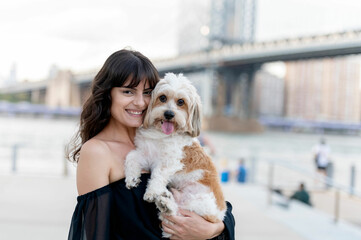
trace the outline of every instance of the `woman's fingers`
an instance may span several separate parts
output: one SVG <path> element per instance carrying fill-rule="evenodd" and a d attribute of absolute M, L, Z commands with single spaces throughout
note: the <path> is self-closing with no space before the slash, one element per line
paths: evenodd
<path fill-rule="evenodd" d="M 171 228 L 172 226 L 167 224 L 167 223 L 162 222 L 162 227 L 163 231 L 171 234 L 175 234 L 175 231 Z"/>
<path fill-rule="evenodd" d="M 182 215 L 186 217 L 189 217 L 197 215 L 197 214 L 194 213 L 194 212 L 187 210 L 183 209 L 179 209 L 179 211 L 178 212 Z"/>
<path fill-rule="evenodd" d="M 164 218 L 170 222 L 176 225 L 181 226 L 183 224 L 184 218 L 186 216 L 180 216 L 172 215 L 174 216 L 164 215 Z"/>
<path fill-rule="evenodd" d="M 164 221 L 163 220 L 162 225 L 163 231 L 167 233 L 171 234 L 173 235 L 169 238 L 172 240 L 178 240 L 183 238 L 180 238 L 178 230 L 180 228 L 173 223 Z"/>

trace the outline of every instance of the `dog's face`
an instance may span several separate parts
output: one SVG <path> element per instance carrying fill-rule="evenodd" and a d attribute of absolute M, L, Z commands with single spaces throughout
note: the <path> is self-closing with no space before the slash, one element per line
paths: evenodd
<path fill-rule="evenodd" d="M 172 73 L 167 73 L 164 78 L 156 86 L 152 93 L 151 101 L 148 106 L 147 112 L 144 120 L 143 127 L 148 129 L 151 125 L 165 134 L 169 135 L 175 132 L 180 133 L 188 133 L 191 137 L 196 137 L 200 134 L 201 112 L 201 103 L 200 98 L 194 86 L 182 74 L 176 75 Z"/>

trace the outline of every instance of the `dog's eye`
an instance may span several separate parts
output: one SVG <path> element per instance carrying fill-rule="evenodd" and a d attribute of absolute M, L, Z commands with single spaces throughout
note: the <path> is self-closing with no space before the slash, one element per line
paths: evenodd
<path fill-rule="evenodd" d="M 184 105 L 184 100 L 183 99 L 180 99 L 177 101 L 177 105 L 180 106 Z"/>
<path fill-rule="evenodd" d="M 165 95 L 161 95 L 159 98 L 160 101 L 162 102 L 166 102 L 167 101 L 167 97 Z"/>

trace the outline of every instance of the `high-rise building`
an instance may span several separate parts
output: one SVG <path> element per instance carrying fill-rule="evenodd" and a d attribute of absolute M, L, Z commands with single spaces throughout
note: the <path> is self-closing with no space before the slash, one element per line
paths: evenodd
<path fill-rule="evenodd" d="M 262 69 L 256 73 L 254 81 L 255 81 L 254 92 L 254 102 L 256 114 L 259 117 L 275 117 L 279 118 L 284 116 L 284 79 L 281 78 Z"/>
<path fill-rule="evenodd" d="M 358 123 L 361 121 L 360 110 L 361 109 L 360 82 L 361 78 L 360 73 L 360 57 L 348 56 L 350 57 L 324 58 L 326 59 L 294 61 L 286 63 L 287 69 L 285 87 L 285 117 L 292 119 L 300 119 L 316 121 L 329 121 L 351 123 Z"/>
<path fill-rule="evenodd" d="M 16 84 L 17 80 L 17 66 L 15 62 L 14 64 L 12 64 L 9 74 L 7 78 L 5 78 L 5 84 L 3 85 L 8 86 Z"/>

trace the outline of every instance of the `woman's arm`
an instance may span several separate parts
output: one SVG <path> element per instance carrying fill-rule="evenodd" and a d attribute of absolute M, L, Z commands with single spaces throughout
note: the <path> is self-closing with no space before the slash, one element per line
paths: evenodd
<path fill-rule="evenodd" d="M 199 240 L 210 239 L 234 240 L 234 227 L 235 225 L 234 218 L 231 212 L 232 208 L 231 204 L 227 202 L 227 210 L 225 218 L 223 222 L 213 223 L 207 221 L 203 218 L 195 213 L 185 210 L 180 210 L 180 212 L 183 216 L 163 216 L 172 223 L 168 223 L 162 222 L 162 226 L 164 231 L 172 234 L 171 239 L 178 240 L 191 240 L 195 239 Z"/>

